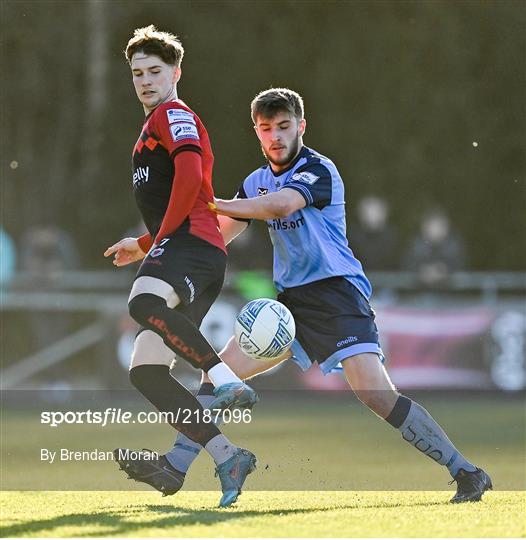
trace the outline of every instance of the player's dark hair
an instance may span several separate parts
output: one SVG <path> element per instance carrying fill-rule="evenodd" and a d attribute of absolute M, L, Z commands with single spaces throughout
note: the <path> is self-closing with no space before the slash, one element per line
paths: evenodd
<path fill-rule="evenodd" d="M 273 118 L 279 112 L 288 112 L 299 120 L 303 119 L 304 113 L 303 99 L 297 92 L 284 88 L 272 88 L 261 92 L 254 98 L 251 104 L 251 115 L 254 125 L 259 116 L 268 119 Z"/>
<path fill-rule="evenodd" d="M 124 52 L 127 60 L 130 65 L 133 55 L 138 52 L 142 52 L 147 55 L 153 55 L 157 56 L 167 64 L 180 67 L 184 52 L 183 46 L 177 36 L 167 32 L 158 31 L 154 25 L 135 29 L 133 37 L 129 41 Z"/>

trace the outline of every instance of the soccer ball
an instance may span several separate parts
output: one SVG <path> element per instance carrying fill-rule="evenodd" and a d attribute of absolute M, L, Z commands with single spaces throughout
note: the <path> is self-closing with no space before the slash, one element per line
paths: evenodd
<path fill-rule="evenodd" d="M 235 338 L 242 351 L 249 356 L 258 360 L 267 360 L 279 357 L 289 349 L 295 337 L 295 321 L 289 310 L 281 303 L 271 299 L 261 298 L 249 302 L 242 308 L 235 321 Z"/>

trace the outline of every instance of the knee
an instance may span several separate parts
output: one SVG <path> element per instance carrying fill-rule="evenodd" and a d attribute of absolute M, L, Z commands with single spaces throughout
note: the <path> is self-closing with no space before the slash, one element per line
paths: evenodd
<path fill-rule="evenodd" d="M 135 388 L 139 389 L 140 385 L 141 376 L 140 375 L 140 370 L 138 370 L 136 366 L 131 366 L 130 368 L 129 375 L 129 379 L 131 383 Z"/>
<path fill-rule="evenodd" d="M 361 389 L 354 389 L 354 393 L 360 401 L 380 417 L 385 418 L 390 414 L 398 398 L 399 394 L 393 389 L 388 389 L 378 390 L 359 388 Z"/>
<path fill-rule="evenodd" d="M 131 358 L 130 370 L 141 365 L 164 365 L 169 367 L 175 359 L 175 355 L 173 351 L 166 346 L 160 336 L 149 330 L 143 330 L 136 338 Z"/>
<path fill-rule="evenodd" d="M 363 354 L 350 357 L 342 362 L 347 379 L 358 399 L 377 414 L 384 417 L 388 415 L 397 399 L 398 394 L 385 369 L 379 360 L 378 356 L 374 354 Z"/>
<path fill-rule="evenodd" d="M 151 294 L 140 294 L 131 299 L 128 304 L 128 311 L 130 316 L 138 323 L 144 326 L 148 318 L 152 314 L 152 310 L 162 302 L 165 301 L 161 298 Z"/>

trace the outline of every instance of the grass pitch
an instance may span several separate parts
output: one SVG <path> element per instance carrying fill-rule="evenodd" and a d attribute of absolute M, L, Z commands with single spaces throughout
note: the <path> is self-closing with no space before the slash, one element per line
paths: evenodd
<path fill-rule="evenodd" d="M 163 499 L 156 493 L 134 492 L 14 492 L 2 494 L 2 536 L 17 537 L 185 537 L 487 537 L 520 537 L 525 535 L 525 511 L 526 497 L 524 492 L 491 492 L 486 494 L 482 502 L 459 505 L 447 504 L 451 492 L 250 492 L 244 493 L 233 508 L 217 509 L 218 492 L 187 492 Z"/>
<path fill-rule="evenodd" d="M 166 499 L 142 484 L 128 481 L 113 462 L 75 462 L 48 464 L 39 459 L 39 448 L 101 449 L 110 450 L 118 446 L 134 448 L 149 447 L 163 452 L 173 443 L 172 431 L 165 426 L 116 426 L 111 429 L 96 429 L 92 426 L 42 427 L 35 412 L 5 407 L 2 413 L 2 464 L 0 507 L 2 537 L 392 537 L 524 537 L 526 524 L 524 399 L 494 399 L 483 396 L 431 398 L 425 395 L 423 403 L 444 426 L 461 451 L 490 473 L 496 491 L 487 493 L 481 503 L 449 505 L 455 486 L 447 487 L 448 473 L 401 440 L 400 434 L 349 397 L 342 399 L 303 399 L 295 395 L 293 400 L 268 399 L 259 404 L 251 424 L 226 426 L 227 436 L 257 453 L 260 467 L 247 479 L 246 490 L 232 509 L 218 509 L 219 483 L 213 475 L 213 463 L 205 454 L 199 457 L 186 478 L 184 491 Z"/>
<path fill-rule="evenodd" d="M 224 425 L 225 434 L 234 442 L 253 451 L 258 458 L 258 469 L 248 478 L 247 489 L 255 491 L 448 491 L 449 474 L 401 439 L 401 434 L 349 396 L 333 399 L 323 396 L 282 401 L 270 396 L 257 406 L 252 423 Z M 140 449 L 146 447 L 161 452 L 167 451 L 173 443 L 173 429 L 165 425 L 117 425 L 101 429 L 88 425 L 65 425 L 55 428 L 39 425 L 39 411 L 8 410 L 2 412 L 1 488 L 10 491 L 130 491 L 150 489 L 146 486 L 128 481 L 113 461 L 56 461 L 52 464 L 41 460 L 40 449 L 99 450 L 110 451 L 117 447 Z M 463 399 L 447 397 L 431 398 L 424 396 L 422 403 L 439 421 L 462 453 L 489 472 L 497 491 L 526 490 L 526 467 L 524 405 L 523 400 L 477 398 Z M 184 491 L 211 491 L 219 489 L 211 458 L 201 454 L 187 475 Z"/>

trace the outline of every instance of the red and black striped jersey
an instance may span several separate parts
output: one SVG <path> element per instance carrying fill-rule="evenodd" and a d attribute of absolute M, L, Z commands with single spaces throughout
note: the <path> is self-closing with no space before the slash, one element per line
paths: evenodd
<path fill-rule="evenodd" d="M 212 172 L 214 159 L 207 131 L 198 116 L 181 101 L 177 100 L 161 104 L 147 116 L 141 133 L 133 150 L 132 162 L 133 174 L 133 189 L 137 204 L 153 241 L 160 242 L 159 233 L 163 237 L 176 231 L 199 237 L 225 251 L 225 247 L 219 228 L 217 217 L 208 207 L 208 202 L 213 202 Z M 178 172 L 175 165 L 178 154 L 188 151 L 197 152 L 201 157 L 201 187 L 188 184 L 188 178 L 181 178 L 182 170 Z M 182 208 L 188 208 L 189 212 L 179 217 Z M 200 181 L 192 178 L 191 182 Z M 179 224 L 173 228 L 174 222 Z"/>

